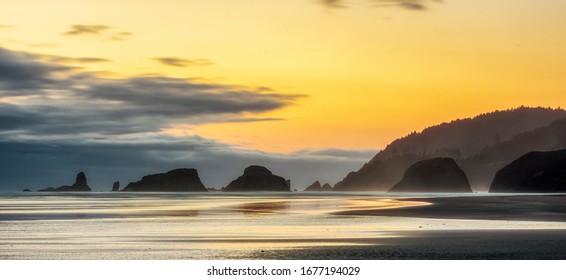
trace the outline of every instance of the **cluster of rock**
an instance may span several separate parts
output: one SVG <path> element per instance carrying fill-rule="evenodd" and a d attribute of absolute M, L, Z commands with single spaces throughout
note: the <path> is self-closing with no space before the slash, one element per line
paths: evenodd
<path fill-rule="evenodd" d="M 330 184 L 326 183 L 323 185 L 321 185 L 319 181 L 315 181 L 315 182 L 306 188 L 305 189 L 304 191 L 309 192 L 317 192 L 332 191 L 332 188 Z"/>
<path fill-rule="evenodd" d="M 134 192 L 204 192 L 217 189 L 207 189 L 201 181 L 196 169 L 188 169 L 177 169 L 164 173 L 153 174 L 142 177 L 139 181 L 130 183 L 120 191 L 120 184 L 117 180 L 112 187 L 113 192 L 121 191 Z M 287 192 L 291 191 L 290 181 L 282 177 L 275 175 L 269 170 L 262 166 L 253 165 L 246 168 L 242 175 L 222 189 L 222 191 L 229 192 L 264 191 L 283 191 Z M 44 192 L 67 192 L 90 191 L 84 172 L 80 172 L 77 176 L 75 183 L 70 186 L 52 187 L 38 190 Z M 25 193 L 32 190 L 24 189 Z"/>
<path fill-rule="evenodd" d="M 489 190 L 490 193 L 566 193 L 566 149 L 554 151 L 538 152 L 530 152 L 511 162 L 496 173 Z M 396 184 L 388 192 L 446 192 L 450 193 L 463 192 L 472 192 L 466 175 L 452 158 L 435 158 L 417 162 L 407 169 L 401 181 Z"/>
<path fill-rule="evenodd" d="M 77 174 L 76 179 L 74 184 L 70 186 L 65 185 L 65 186 L 56 187 L 51 187 L 43 189 L 38 190 L 38 191 L 43 192 L 80 192 L 91 191 L 91 188 L 88 186 L 86 177 L 84 173 L 85 172 L 81 172 Z"/>
<path fill-rule="evenodd" d="M 566 149 L 546 152 L 530 152 L 513 161 L 498 171 L 491 185 L 489 192 L 494 193 L 561 193 L 566 192 Z M 442 157 L 419 161 L 410 166 L 404 173 L 402 179 L 391 188 L 388 192 L 433 192 L 456 193 L 468 193 L 472 192 L 467 175 L 452 158 Z M 142 192 L 207 192 L 208 190 L 201 181 L 196 169 L 176 169 L 165 173 L 161 173 L 144 176 L 139 181 L 130 183 L 121 191 Z M 290 181 L 280 176 L 275 175 L 269 170 L 262 166 L 253 165 L 246 168 L 241 176 L 229 183 L 222 191 L 227 192 L 269 191 L 286 192 L 291 191 Z M 42 192 L 78 192 L 91 191 L 84 172 L 79 172 L 76 177 L 75 183 L 69 186 L 51 187 L 38 190 Z M 321 185 L 318 180 L 304 190 L 310 192 L 331 191 L 335 190 L 328 184 Z M 112 187 L 113 192 L 120 191 L 120 183 L 115 181 Z M 24 189 L 25 193 L 32 190 Z"/>

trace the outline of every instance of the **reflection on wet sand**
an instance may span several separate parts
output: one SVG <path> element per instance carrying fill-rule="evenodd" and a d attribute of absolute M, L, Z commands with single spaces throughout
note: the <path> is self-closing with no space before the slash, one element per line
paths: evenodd
<path fill-rule="evenodd" d="M 291 207 L 291 201 L 270 201 L 266 202 L 250 203 L 245 203 L 238 205 L 234 210 L 239 211 L 247 215 L 253 215 L 276 214 L 285 214 Z"/>
<path fill-rule="evenodd" d="M 364 216 L 358 215 L 360 211 L 372 212 L 379 209 L 391 211 L 395 209 L 417 209 L 432 202 L 422 199 L 405 199 L 376 194 L 366 195 L 325 194 L 321 195 L 277 194 L 250 195 L 246 194 L 212 194 L 204 196 L 191 194 L 122 196 L 118 195 L 54 195 L 0 197 L 0 259 L 203 259 L 250 258 L 265 250 L 299 250 L 332 246 L 343 247 L 380 245 L 386 240 L 401 239 L 437 230 L 446 231 L 566 229 L 566 223 L 552 222 L 471 220 L 414 218 L 370 215 Z M 343 214 L 347 211 L 357 212 L 353 215 Z"/>

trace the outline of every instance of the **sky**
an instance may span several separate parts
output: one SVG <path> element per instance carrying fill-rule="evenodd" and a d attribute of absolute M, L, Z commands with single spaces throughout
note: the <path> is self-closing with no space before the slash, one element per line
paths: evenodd
<path fill-rule="evenodd" d="M 106 189 L 116 180 L 126 183 L 144 175 L 181 167 L 197 167 L 206 186 L 223 188 L 249 164 L 264 164 L 275 173 L 291 179 L 294 187 L 301 189 L 316 180 L 333 184 L 362 165 L 394 139 L 434 124 L 496 110 L 522 106 L 566 107 L 566 3 L 561 0 L 442 0 L 216 0 L 198 1 L 190 0 L 0 1 L 0 158 L 0 189 L 52 186 L 71 183 L 75 173 L 84 170 L 95 188 Z"/>

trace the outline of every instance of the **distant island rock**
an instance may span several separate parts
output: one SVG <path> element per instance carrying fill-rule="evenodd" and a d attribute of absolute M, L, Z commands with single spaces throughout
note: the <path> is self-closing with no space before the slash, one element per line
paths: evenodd
<path fill-rule="evenodd" d="M 321 186 L 320 182 L 319 181 L 315 181 L 315 182 L 306 188 L 305 189 L 304 191 L 311 191 L 315 192 L 326 191 L 332 191 L 332 187 L 327 183 Z"/>
<path fill-rule="evenodd" d="M 43 192 L 74 192 L 91 191 L 91 189 L 88 185 L 86 176 L 84 172 L 81 172 L 77 174 L 76 179 L 74 184 L 70 186 L 63 186 L 55 188 L 53 187 L 38 190 L 38 191 Z"/>
<path fill-rule="evenodd" d="M 153 192 L 207 192 L 206 188 L 201 181 L 199 177 L 196 169 L 185 169 L 177 169 L 164 173 L 154 174 L 145 176 L 139 181 L 129 183 L 122 191 Z"/>
<path fill-rule="evenodd" d="M 234 180 L 222 190 L 226 192 L 251 191 L 282 191 L 287 192 L 291 191 L 290 185 L 290 181 L 285 180 L 284 178 L 273 174 L 270 170 L 262 166 L 253 165 L 245 168 L 243 175 Z"/>
<path fill-rule="evenodd" d="M 322 187 L 319 181 L 315 181 L 315 182 L 306 188 L 305 189 L 304 191 L 322 191 Z"/>
<path fill-rule="evenodd" d="M 496 173 L 489 191 L 491 193 L 562 193 L 566 192 L 566 149 L 561 150 L 544 152 L 530 152 L 513 161 Z"/>
<path fill-rule="evenodd" d="M 402 179 L 389 190 L 389 192 L 436 192 L 461 193 L 472 192 L 467 176 L 452 158 L 434 158 L 417 162 L 409 167 L 404 174 Z"/>
<path fill-rule="evenodd" d="M 32 191 L 28 188 L 21 190 L 24 192 L 30 192 Z"/>
<path fill-rule="evenodd" d="M 115 192 L 119 191 L 120 185 L 119 181 L 115 181 L 117 182 L 114 182 L 112 188 L 112 192 Z"/>

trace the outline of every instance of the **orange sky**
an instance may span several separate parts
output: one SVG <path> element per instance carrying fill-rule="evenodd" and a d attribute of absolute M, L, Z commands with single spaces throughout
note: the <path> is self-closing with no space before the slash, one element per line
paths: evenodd
<path fill-rule="evenodd" d="M 36 53 L 67 56 L 106 58 L 111 62 L 80 65 L 88 70 L 108 72 L 109 77 L 157 73 L 172 77 L 197 77 L 218 83 L 269 87 L 278 92 L 307 95 L 291 106 L 261 114 L 249 114 L 255 118 L 281 118 L 285 120 L 244 123 L 188 124 L 167 129 L 164 133 L 198 135 L 247 148 L 278 152 L 331 147 L 354 149 L 382 148 L 393 139 L 436 123 L 518 105 L 566 107 L 566 3 L 561 0 L 536 1 L 530 0 L 451 0 L 426 2 L 426 10 L 409 10 L 398 7 L 377 7 L 370 1 L 345 1 L 346 8 L 325 7 L 315 0 L 276 1 L 272 0 L 211 0 L 207 1 L 179 0 L 146 1 L 138 0 L 116 0 L 80 1 L 64 0 L 42 1 L 20 0 L 2 4 L 0 12 L 0 42 L 3 47 Z M 74 24 L 97 24 L 111 26 L 102 36 L 66 36 L 62 34 Z M 166 57 L 209 60 L 214 64 L 183 67 L 161 65 L 151 58 Z M 133 33 L 122 40 L 110 40 L 111 36 L 122 32 Z"/>

